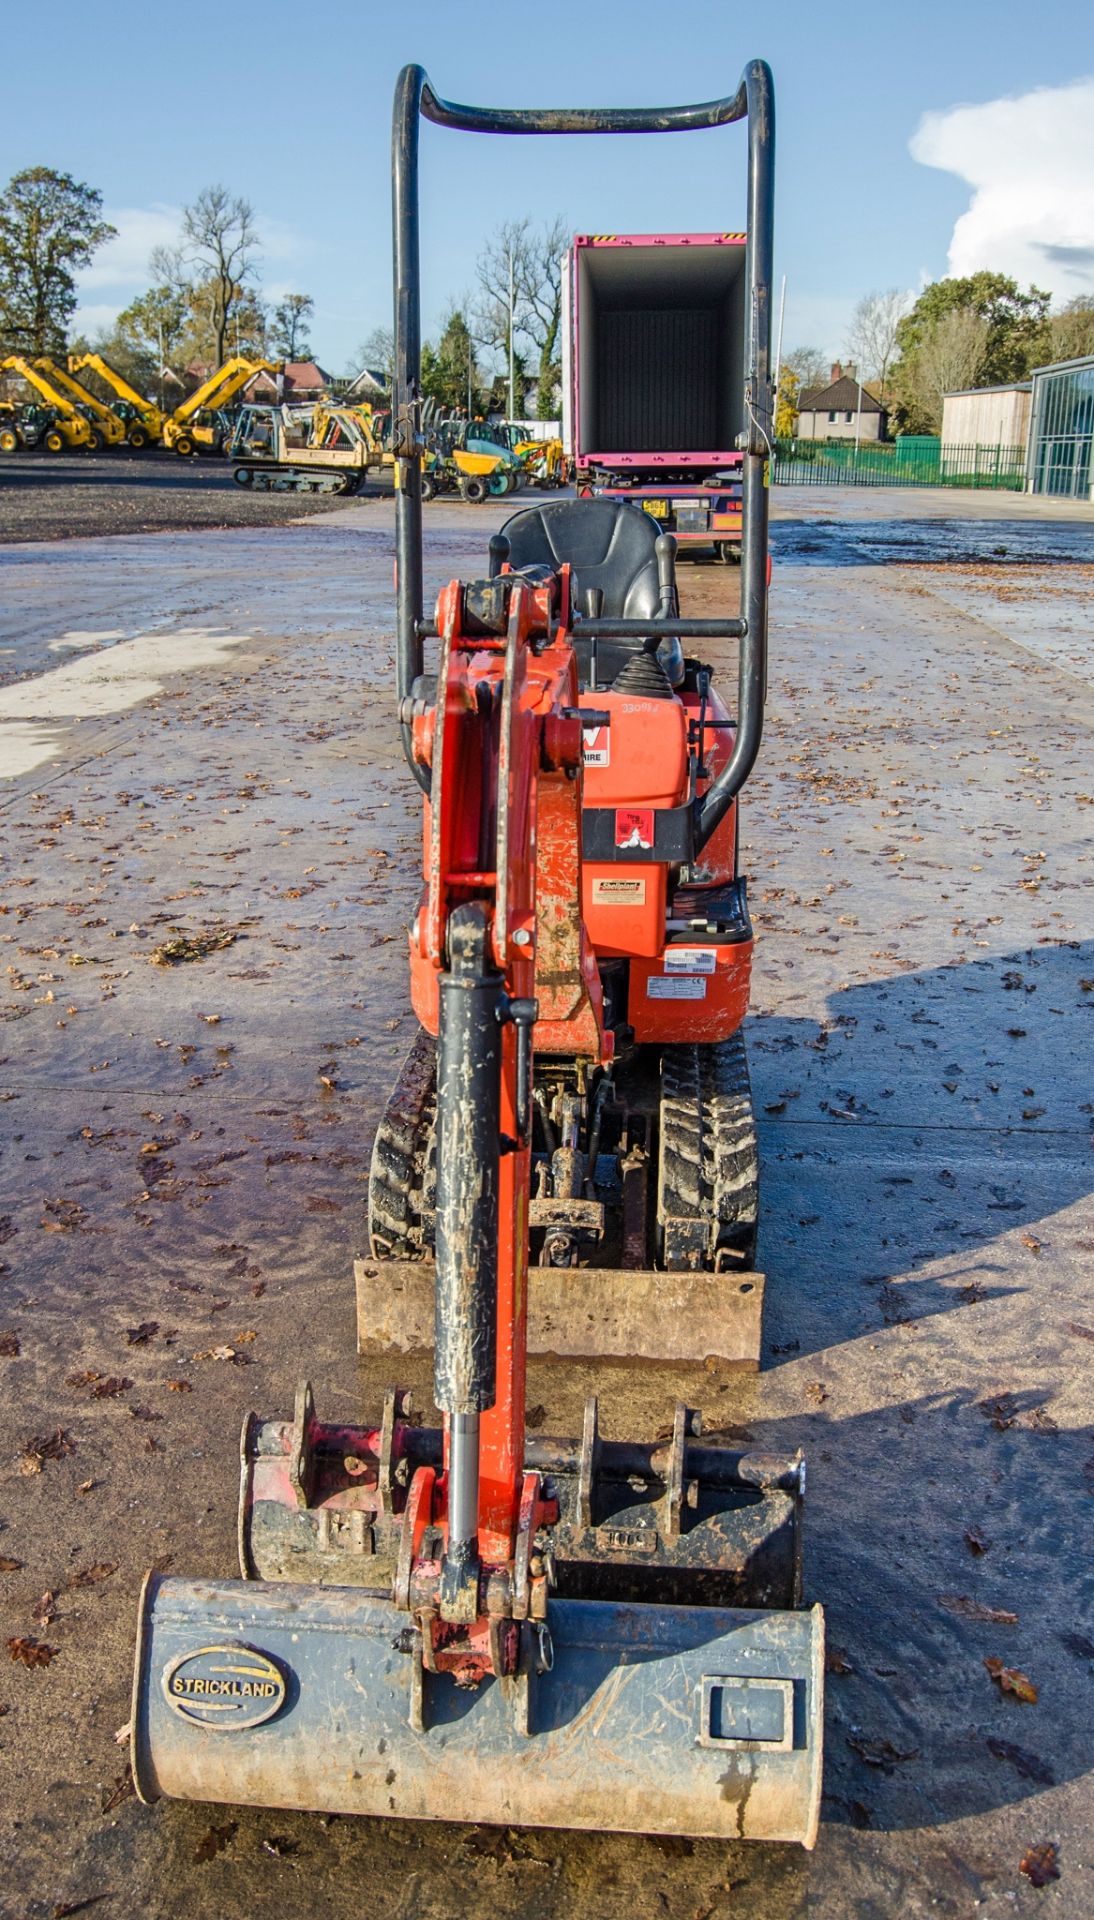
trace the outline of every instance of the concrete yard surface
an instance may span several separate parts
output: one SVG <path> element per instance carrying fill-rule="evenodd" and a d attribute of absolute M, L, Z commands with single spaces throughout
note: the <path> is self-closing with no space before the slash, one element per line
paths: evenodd
<path fill-rule="evenodd" d="M 419 888 L 420 808 L 393 726 L 391 503 L 358 500 L 293 524 L 13 543 L 0 547 L 0 942 L 0 1917 L 33 1920 L 77 1912 L 146 1920 L 455 1920 L 656 1920 L 879 1920 L 1094 1913 L 1092 1810 L 1094 1395 L 1094 897 L 1094 520 L 1017 497 L 776 490 L 770 689 L 765 745 L 741 814 L 757 946 L 749 1045 L 762 1142 L 763 1370 L 533 1364 L 528 1413 L 538 1432 L 574 1433 L 593 1387 L 610 1437 L 665 1432 L 678 1398 L 704 1410 L 707 1433 L 807 1455 L 806 1598 L 825 1603 L 829 1644 L 824 1815 L 817 1850 L 346 1818 L 134 1800 L 123 1745 L 138 1589 L 147 1566 L 204 1576 L 234 1573 L 239 1426 L 247 1409 L 288 1417 L 298 1377 L 311 1377 L 321 1417 L 350 1420 L 377 1409 L 391 1368 L 355 1355 L 353 1260 L 361 1251 L 371 1135 L 411 1033 L 404 932 Z M 436 503 L 426 511 L 428 587 L 482 571 L 495 512 Z M 737 592 L 732 571 L 697 563 L 680 567 L 685 612 L 721 611 Z M 415 1358 L 397 1372 L 429 1413 L 429 1371 Z M 1030 1850 L 1048 1847 L 1058 1879 L 1032 1884 Z"/>

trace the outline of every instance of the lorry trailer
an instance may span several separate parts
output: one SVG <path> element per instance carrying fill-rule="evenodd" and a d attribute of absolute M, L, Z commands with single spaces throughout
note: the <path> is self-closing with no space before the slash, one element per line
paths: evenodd
<path fill-rule="evenodd" d="M 723 560 L 739 559 L 741 539 L 740 437 L 745 425 L 745 398 L 739 371 L 745 323 L 745 233 L 710 234 L 576 235 L 563 263 L 563 439 L 579 493 L 631 499 L 675 534 L 680 548 L 713 547 Z"/>

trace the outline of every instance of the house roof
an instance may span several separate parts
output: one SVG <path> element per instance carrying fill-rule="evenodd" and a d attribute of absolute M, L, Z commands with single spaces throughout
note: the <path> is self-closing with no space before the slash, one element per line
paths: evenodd
<path fill-rule="evenodd" d="M 294 389 L 309 389 L 329 386 L 332 377 L 312 360 L 293 362 L 285 362 L 283 369 L 283 384 L 287 393 Z M 254 386 L 269 384 L 273 388 L 277 378 L 260 369 L 250 384 Z"/>
<path fill-rule="evenodd" d="M 825 388 L 808 390 L 799 395 L 797 405 L 799 411 L 860 411 L 864 413 L 881 413 L 885 410 L 864 385 L 861 389 L 857 380 L 848 376 L 843 376 Z"/>
<path fill-rule="evenodd" d="M 358 393 L 386 393 L 389 384 L 384 369 L 364 367 L 350 383 L 348 391 L 351 395 Z"/>

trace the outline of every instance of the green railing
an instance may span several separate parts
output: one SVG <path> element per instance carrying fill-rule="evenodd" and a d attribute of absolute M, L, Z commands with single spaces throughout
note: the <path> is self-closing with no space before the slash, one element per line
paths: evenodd
<path fill-rule="evenodd" d="M 842 440 L 797 440 L 776 442 L 775 483 L 800 485 L 929 486 L 1023 490 L 1025 483 L 1025 449 L 1021 446 L 944 444 L 937 437 L 905 436 L 891 442 L 856 443 Z"/>

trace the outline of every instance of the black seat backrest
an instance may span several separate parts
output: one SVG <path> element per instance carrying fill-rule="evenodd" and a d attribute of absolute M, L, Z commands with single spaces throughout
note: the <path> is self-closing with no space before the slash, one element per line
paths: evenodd
<path fill-rule="evenodd" d="M 510 543 L 509 565 L 515 570 L 540 563 L 555 568 L 568 561 L 575 573 L 579 607 L 582 593 L 591 587 L 602 590 L 604 618 L 656 618 L 660 604 L 655 544 L 660 529 L 652 518 L 630 503 L 598 498 L 580 498 L 549 503 L 525 509 L 509 519 L 502 530 Z"/>

